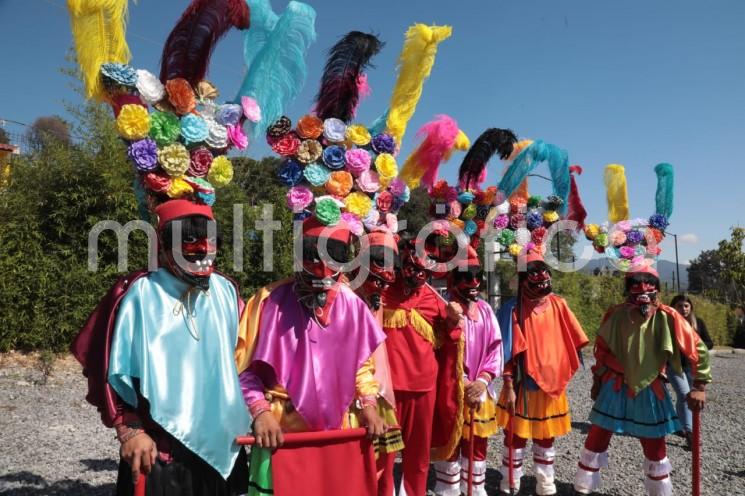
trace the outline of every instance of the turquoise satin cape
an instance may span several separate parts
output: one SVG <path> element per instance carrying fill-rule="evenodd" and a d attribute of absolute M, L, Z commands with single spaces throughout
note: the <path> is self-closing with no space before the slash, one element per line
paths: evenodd
<path fill-rule="evenodd" d="M 232 283 L 219 274 L 211 274 L 209 292 L 196 291 L 191 294 L 189 309 L 193 318 L 190 326 L 198 331 L 198 340 L 189 332 L 187 309 L 181 306 L 181 299 L 189 287 L 165 269 L 161 269 L 135 281 L 122 300 L 117 315 L 110 355 L 108 381 L 123 401 L 133 407 L 137 407 L 137 391 L 132 380 L 139 379 L 139 393 L 149 402 L 151 418 L 170 434 L 212 466 L 227 480 L 240 449 L 233 440 L 249 430 L 251 422 L 242 394 L 233 357 L 237 341 L 238 319 L 237 293 Z"/>

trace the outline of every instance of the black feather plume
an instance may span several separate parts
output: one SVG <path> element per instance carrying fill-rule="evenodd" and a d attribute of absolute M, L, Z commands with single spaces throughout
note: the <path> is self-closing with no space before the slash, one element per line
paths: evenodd
<path fill-rule="evenodd" d="M 498 152 L 501 159 L 506 159 L 512 154 L 514 145 L 517 141 L 516 135 L 510 129 L 504 129 L 490 128 L 483 132 L 474 143 L 469 150 L 464 158 L 459 170 L 459 183 L 465 188 L 476 187 L 479 179 L 489 160 L 494 154 Z"/>
<path fill-rule="evenodd" d="M 383 42 L 373 35 L 356 31 L 352 31 L 347 34 L 330 49 L 322 77 L 319 91 L 316 100 L 315 111 L 317 116 L 322 119 L 334 117 L 348 123 L 352 120 L 359 99 L 358 78 L 368 65 L 371 58 L 383 48 Z"/>

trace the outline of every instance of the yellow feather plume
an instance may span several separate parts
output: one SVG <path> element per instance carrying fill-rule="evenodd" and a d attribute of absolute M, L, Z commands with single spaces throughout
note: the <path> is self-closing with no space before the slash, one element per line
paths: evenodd
<path fill-rule="evenodd" d="M 439 43 L 450 37 L 453 29 L 449 26 L 429 26 L 422 24 L 414 24 L 407 30 L 405 42 L 398 61 L 398 77 L 391 98 L 389 114 L 386 123 L 386 131 L 394 137 L 397 143 L 401 143 L 408 123 L 414 112 L 417 104 L 421 96 L 424 82 L 429 76 L 434 64 Z"/>
<path fill-rule="evenodd" d="M 610 164 L 605 167 L 604 178 L 606 189 L 608 208 L 608 218 L 610 222 L 615 223 L 629 218 L 629 210 L 627 189 L 627 185 L 624 166 L 617 164 Z"/>
<path fill-rule="evenodd" d="M 86 96 L 100 101 L 105 100 L 105 92 L 99 76 L 99 71 L 102 64 L 111 62 L 126 63 L 130 60 L 130 52 L 125 37 L 128 0 L 68 0 L 67 4 L 71 19 L 71 27 L 77 56 L 86 90 Z"/>
<path fill-rule="evenodd" d="M 510 196 L 509 201 L 520 199 L 526 202 L 529 198 L 529 187 L 528 178 L 526 177 L 519 186 L 517 190 Z M 533 140 L 526 139 L 520 141 L 513 146 L 513 151 L 508 160 L 511 162 L 516 158 L 518 154 L 533 143 Z M 503 169 L 503 174 L 508 170 L 509 166 L 507 165 Z"/>
<path fill-rule="evenodd" d="M 444 158 L 444 161 L 449 161 L 455 151 L 466 151 L 470 148 L 471 144 L 470 140 L 466 134 L 461 130 L 459 129 L 454 146 L 447 152 Z"/>

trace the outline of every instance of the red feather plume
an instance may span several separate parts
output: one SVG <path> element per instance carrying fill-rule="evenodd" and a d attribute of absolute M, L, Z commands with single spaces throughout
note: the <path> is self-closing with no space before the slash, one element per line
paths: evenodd
<path fill-rule="evenodd" d="M 571 183 L 570 184 L 570 190 L 568 198 L 568 207 L 567 220 L 572 220 L 578 223 L 578 230 L 582 230 L 584 227 L 584 223 L 587 216 L 587 212 L 579 195 L 579 193 L 575 175 L 581 175 L 583 171 L 582 167 L 578 165 L 572 165 L 570 168 Z"/>
<path fill-rule="evenodd" d="M 245 0 L 194 0 L 185 11 L 167 39 L 162 52 L 160 78 L 163 83 L 174 78 L 184 78 L 194 85 L 205 78 L 211 54 L 218 40 L 232 27 L 239 29 L 248 29 L 250 22 L 250 13 Z"/>

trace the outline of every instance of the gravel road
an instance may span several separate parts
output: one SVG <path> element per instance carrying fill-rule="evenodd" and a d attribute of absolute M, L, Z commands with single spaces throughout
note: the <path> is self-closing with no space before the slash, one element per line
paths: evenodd
<path fill-rule="evenodd" d="M 96 412 L 84 399 L 86 385 L 76 362 L 70 357 L 59 359 L 45 385 L 41 383 L 43 376 L 33 359 L 16 354 L 0 355 L 0 495 L 106 495 L 114 493 L 118 447 L 112 433 L 101 425 Z M 728 352 L 712 358 L 715 381 L 708 391 L 708 403 L 703 418 L 703 495 L 745 495 L 745 393 L 745 356 Z M 588 427 L 586 420 L 591 406 L 589 396 L 590 372 L 586 369 L 579 372 L 570 385 L 569 396 L 573 412 L 573 433 L 557 441 L 556 465 L 559 495 L 572 495 L 571 484 L 579 450 Z M 610 453 L 612 466 L 603 472 L 604 484 L 601 496 L 644 495 L 641 473 L 641 449 L 636 439 L 620 436 L 613 439 Z M 674 467 L 673 483 L 677 495 L 690 494 L 690 454 L 681 438 L 671 436 L 668 440 L 668 454 Z M 501 451 L 501 435 L 491 440 L 489 455 L 491 461 L 487 477 L 487 491 L 496 495 L 499 477 L 497 469 Z M 532 494 L 535 482 L 531 476 L 532 462 L 528 461 L 521 495 Z"/>

